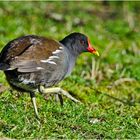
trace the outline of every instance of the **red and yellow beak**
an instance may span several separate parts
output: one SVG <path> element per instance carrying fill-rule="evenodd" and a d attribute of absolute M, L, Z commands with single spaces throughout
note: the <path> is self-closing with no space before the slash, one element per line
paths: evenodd
<path fill-rule="evenodd" d="M 95 55 L 99 56 L 99 52 L 91 46 L 89 39 L 88 41 L 88 46 L 87 50 L 91 53 L 95 54 Z"/>

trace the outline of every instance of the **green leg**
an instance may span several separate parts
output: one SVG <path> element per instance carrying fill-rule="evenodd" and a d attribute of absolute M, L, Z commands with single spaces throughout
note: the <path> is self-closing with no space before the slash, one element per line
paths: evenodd
<path fill-rule="evenodd" d="M 73 97 L 66 91 L 58 87 L 50 88 L 45 88 L 42 86 L 40 86 L 39 91 L 44 94 L 49 93 L 57 93 L 60 100 L 60 103 L 64 101 L 63 100 L 61 96 L 62 95 L 63 95 L 75 102 L 80 102 L 80 101 Z M 60 96 L 59 97 L 59 95 L 60 95 Z"/>
<path fill-rule="evenodd" d="M 36 100 L 35 93 L 31 92 L 30 91 L 30 95 L 33 105 L 35 114 L 37 119 L 39 119 L 39 117 L 36 104 Z"/>
<path fill-rule="evenodd" d="M 63 99 L 61 95 L 60 94 L 56 94 L 55 97 L 55 98 L 58 103 L 59 100 L 62 107 L 63 105 Z"/>

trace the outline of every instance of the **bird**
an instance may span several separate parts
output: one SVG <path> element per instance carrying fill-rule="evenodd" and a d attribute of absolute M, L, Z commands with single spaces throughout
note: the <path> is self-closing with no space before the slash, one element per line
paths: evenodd
<path fill-rule="evenodd" d="M 17 90 L 30 93 L 30 96 L 33 104 L 35 115 L 38 119 L 39 117 L 36 102 L 36 93 L 39 92 L 43 94 L 49 94 L 55 93 L 57 94 L 62 104 L 62 94 L 75 102 L 80 102 L 66 91 L 59 87 L 54 87 L 62 80 L 70 75 L 75 65 L 77 58 L 81 53 L 85 52 L 89 52 L 98 56 L 100 55 L 97 50 L 92 46 L 88 37 L 82 33 L 77 32 L 73 32 L 68 35 L 59 41 L 50 38 L 34 35 L 28 35 L 16 38 L 8 43 L 2 50 L 0 54 L 0 70 L 4 71 L 7 80 L 11 87 Z"/>

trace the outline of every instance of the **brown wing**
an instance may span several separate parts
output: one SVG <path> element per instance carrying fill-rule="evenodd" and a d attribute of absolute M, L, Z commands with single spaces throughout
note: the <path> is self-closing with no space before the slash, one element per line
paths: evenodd
<path fill-rule="evenodd" d="M 14 40 L 8 43 L 2 51 L 1 53 L 0 62 L 0 69 L 5 70 L 12 70 L 17 68 L 19 72 L 28 72 L 37 71 L 37 69 L 35 68 L 40 66 L 40 60 L 48 59 L 52 54 L 52 52 L 53 52 L 58 49 L 61 45 L 60 43 L 51 39 L 46 38 L 42 37 L 35 36 L 31 35 L 33 36 L 25 36 Z"/>

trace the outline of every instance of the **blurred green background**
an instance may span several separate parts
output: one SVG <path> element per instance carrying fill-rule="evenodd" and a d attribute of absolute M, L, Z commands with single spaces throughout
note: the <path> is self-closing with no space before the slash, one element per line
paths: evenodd
<path fill-rule="evenodd" d="M 86 34 L 95 48 L 100 52 L 100 58 L 87 53 L 81 55 L 77 61 L 76 66 L 71 76 L 59 84 L 74 96 L 83 102 L 83 105 L 76 104 L 65 98 L 64 106 L 62 107 L 52 99 L 50 100 L 46 100 L 39 94 L 37 94 L 37 100 L 38 108 L 41 119 L 40 125 L 34 116 L 34 112 L 32 106 L 29 95 L 26 93 L 24 94 L 10 91 L 3 72 L 0 72 L 0 81 L 1 85 L 0 90 L 0 137 L 8 137 L 18 139 L 55 139 L 59 138 L 66 139 L 101 139 L 105 138 L 112 139 L 127 139 L 140 139 L 140 57 L 140 2 L 110 2 L 106 1 L 94 2 L 83 2 L 79 1 L 75 2 L 4 2 L 0 1 L 0 50 L 11 40 L 20 36 L 32 34 L 49 37 L 58 40 L 60 40 L 72 32 L 80 32 Z"/>

